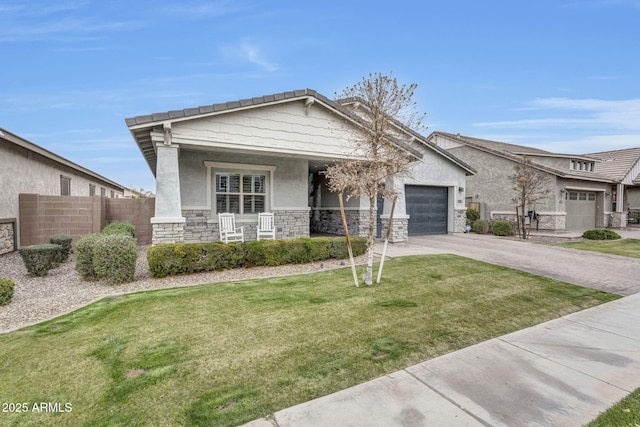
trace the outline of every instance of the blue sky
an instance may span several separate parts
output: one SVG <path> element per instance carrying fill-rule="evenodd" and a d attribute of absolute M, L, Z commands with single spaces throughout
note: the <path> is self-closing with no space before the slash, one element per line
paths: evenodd
<path fill-rule="evenodd" d="M 436 130 L 538 147 L 549 151 L 580 154 L 640 146 L 640 54 L 640 0 L 378 1 L 278 1 L 162 1 L 0 0 L 0 126 L 121 184 L 155 190 L 154 179 L 125 125 L 124 118 L 307 88 L 331 97 L 373 72 L 392 73 L 403 83 L 417 83 L 418 111 L 426 113 L 427 134 Z"/>

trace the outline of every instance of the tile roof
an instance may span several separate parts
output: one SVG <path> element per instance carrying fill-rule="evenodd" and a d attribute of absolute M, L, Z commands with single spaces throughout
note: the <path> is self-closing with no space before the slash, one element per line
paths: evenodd
<path fill-rule="evenodd" d="M 457 140 L 467 145 L 516 162 L 523 162 L 526 156 L 555 157 L 580 158 L 592 158 L 596 161 L 595 155 L 586 156 L 582 155 L 558 154 L 536 148 L 519 145 L 500 142 L 437 131 L 432 133 L 432 135 L 440 135 L 450 139 Z M 598 173 L 574 171 L 568 169 L 559 169 L 548 165 L 539 161 L 532 161 L 531 165 L 536 168 L 561 177 L 603 182 L 611 182 L 615 180 L 605 173 L 599 171 Z M 600 162 L 597 166 L 599 170 Z"/>
<path fill-rule="evenodd" d="M 601 160 L 603 161 L 597 165 L 598 170 L 602 173 L 612 177 L 617 181 L 622 181 L 632 170 L 635 166 L 639 169 L 637 165 L 640 163 L 640 147 L 633 148 L 593 153 L 587 155 Z M 640 180 L 640 172 L 637 175 L 630 178 L 634 181 Z"/>

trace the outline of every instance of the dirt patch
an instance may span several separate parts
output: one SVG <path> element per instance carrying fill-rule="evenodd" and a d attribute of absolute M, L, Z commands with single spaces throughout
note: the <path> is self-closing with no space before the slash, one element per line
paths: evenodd
<path fill-rule="evenodd" d="M 136 378 L 145 373 L 145 370 L 140 368 L 136 368 L 138 369 L 133 369 L 128 371 L 125 376 L 128 379 L 132 379 Z"/>

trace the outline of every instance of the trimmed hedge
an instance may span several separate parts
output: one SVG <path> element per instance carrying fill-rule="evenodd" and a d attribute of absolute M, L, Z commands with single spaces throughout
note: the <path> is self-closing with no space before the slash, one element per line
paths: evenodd
<path fill-rule="evenodd" d="M 132 224 L 125 222 L 119 221 L 115 221 L 105 226 L 102 230 L 102 234 L 109 235 L 116 234 L 120 234 L 129 236 L 135 239 L 135 228 Z"/>
<path fill-rule="evenodd" d="M 63 262 L 67 260 L 70 254 L 72 246 L 72 237 L 70 236 L 60 235 L 62 236 L 54 236 L 50 238 L 50 244 L 56 244 L 61 245 L 60 257 L 58 261 Z"/>
<path fill-rule="evenodd" d="M 472 230 L 473 232 L 481 234 L 487 234 L 489 231 L 489 224 L 487 220 L 477 220 L 473 223 Z"/>
<path fill-rule="evenodd" d="M 100 234 L 88 234 L 79 239 L 76 245 L 75 250 L 76 270 L 85 278 L 98 278 L 94 268 L 94 249 L 95 243 L 104 236 Z"/>
<path fill-rule="evenodd" d="M 149 248 L 147 254 L 147 259 L 152 277 L 159 278 L 171 275 L 184 274 L 206 271 L 217 271 L 242 267 L 269 266 L 312 262 L 332 258 L 340 259 L 348 257 L 345 237 L 336 238 L 301 238 L 282 240 L 266 240 L 225 244 L 221 242 L 201 243 L 181 243 L 156 245 Z M 362 237 L 351 237 L 354 256 L 366 253 L 366 239 Z"/>
<path fill-rule="evenodd" d="M 0 306 L 8 304 L 14 295 L 14 288 L 15 284 L 13 280 L 4 277 L 0 277 Z"/>
<path fill-rule="evenodd" d="M 128 282 L 134 279 L 136 263 L 138 253 L 136 243 L 134 238 L 127 235 L 118 234 L 102 235 L 95 243 L 93 247 L 93 266 L 95 273 L 99 279 L 106 279 L 111 284 L 116 284 Z"/>
<path fill-rule="evenodd" d="M 47 275 L 49 270 L 55 268 L 59 265 L 60 253 L 62 250 L 62 246 L 57 244 L 43 244 L 39 245 L 23 246 L 18 250 L 22 258 L 27 271 L 37 276 L 43 276 Z"/>
<path fill-rule="evenodd" d="M 622 238 L 619 234 L 612 230 L 606 229 L 593 229 L 589 230 L 586 230 L 582 235 L 583 238 L 593 240 L 616 240 Z"/>
<path fill-rule="evenodd" d="M 497 236 L 509 236 L 513 234 L 512 231 L 512 226 L 510 222 L 503 220 L 497 220 L 493 222 L 492 229 L 492 233 Z"/>
<path fill-rule="evenodd" d="M 480 213 L 475 209 L 467 209 L 466 212 L 466 224 L 469 225 L 473 226 L 474 222 L 480 219 Z"/>

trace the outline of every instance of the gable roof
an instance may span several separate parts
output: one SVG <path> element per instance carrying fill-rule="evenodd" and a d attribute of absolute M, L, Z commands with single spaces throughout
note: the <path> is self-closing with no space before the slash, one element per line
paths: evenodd
<path fill-rule="evenodd" d="M 628 184 L 640 182 L 640 147 L 616 150 L 588 154 L 588 156 L 600 159 L 602 162 L 598 164 L 598 169 L 607 175 L 618 181 Z"/>
<path fill-rule="evenodd" d="M 358 126 L 359 119 L 346 105 L 345 100 L 336 101 L 332 100 L 312 89 L 304 89 L 227 102 L 147 115 L 143 115 L 124 119 L 148 164 L 155 176 L 157 160 L 150 133 L 156 127 L 172 122 L 189 120 L 248 109 L 257 108 L 280 103 L 298 101 L 304 99 L 311 103 L 318 102 Z M 468 175 L 477 172 L 473 168 L 447 151 L 430 142 L 426 138 L 394 120 L 398 127 L 431 150 L 462 168 Z M 418 158 L 423 157 L 421 153 L 402 141 L 394 141 Z"/>
<path fill-rule="evenodd" d="M 9 143 L 23 148 L 29 151 L 63 166 L 70 168 L 76 171 L 124 192 L 125 187 L 107 178 L 56 154 L 17 135 L 3 128 L 0 128 L 0 140 L 3 140 Z"/>
<path fill-rule="evenodd" d="M 431 140 L 433 135 L 441 136 L 471 147 L 515 162 L 522 163 L 528 157 L 553 157 L 578 159 L 594 161 L 598 160 L 595 156 L 564 154 L 559 154 L 531 147 L 465 136 L 458 134 L 454 134 L 438 131 L 431 134 L 429 138 Z M 559 177 L 577 179 L 600 182 L 614 182 L 613 178 L 602 173 L 596 173 L 559 169 L 537 161 L 531 160 L 531 166 L 537 169 L 550 173 Z"/>

